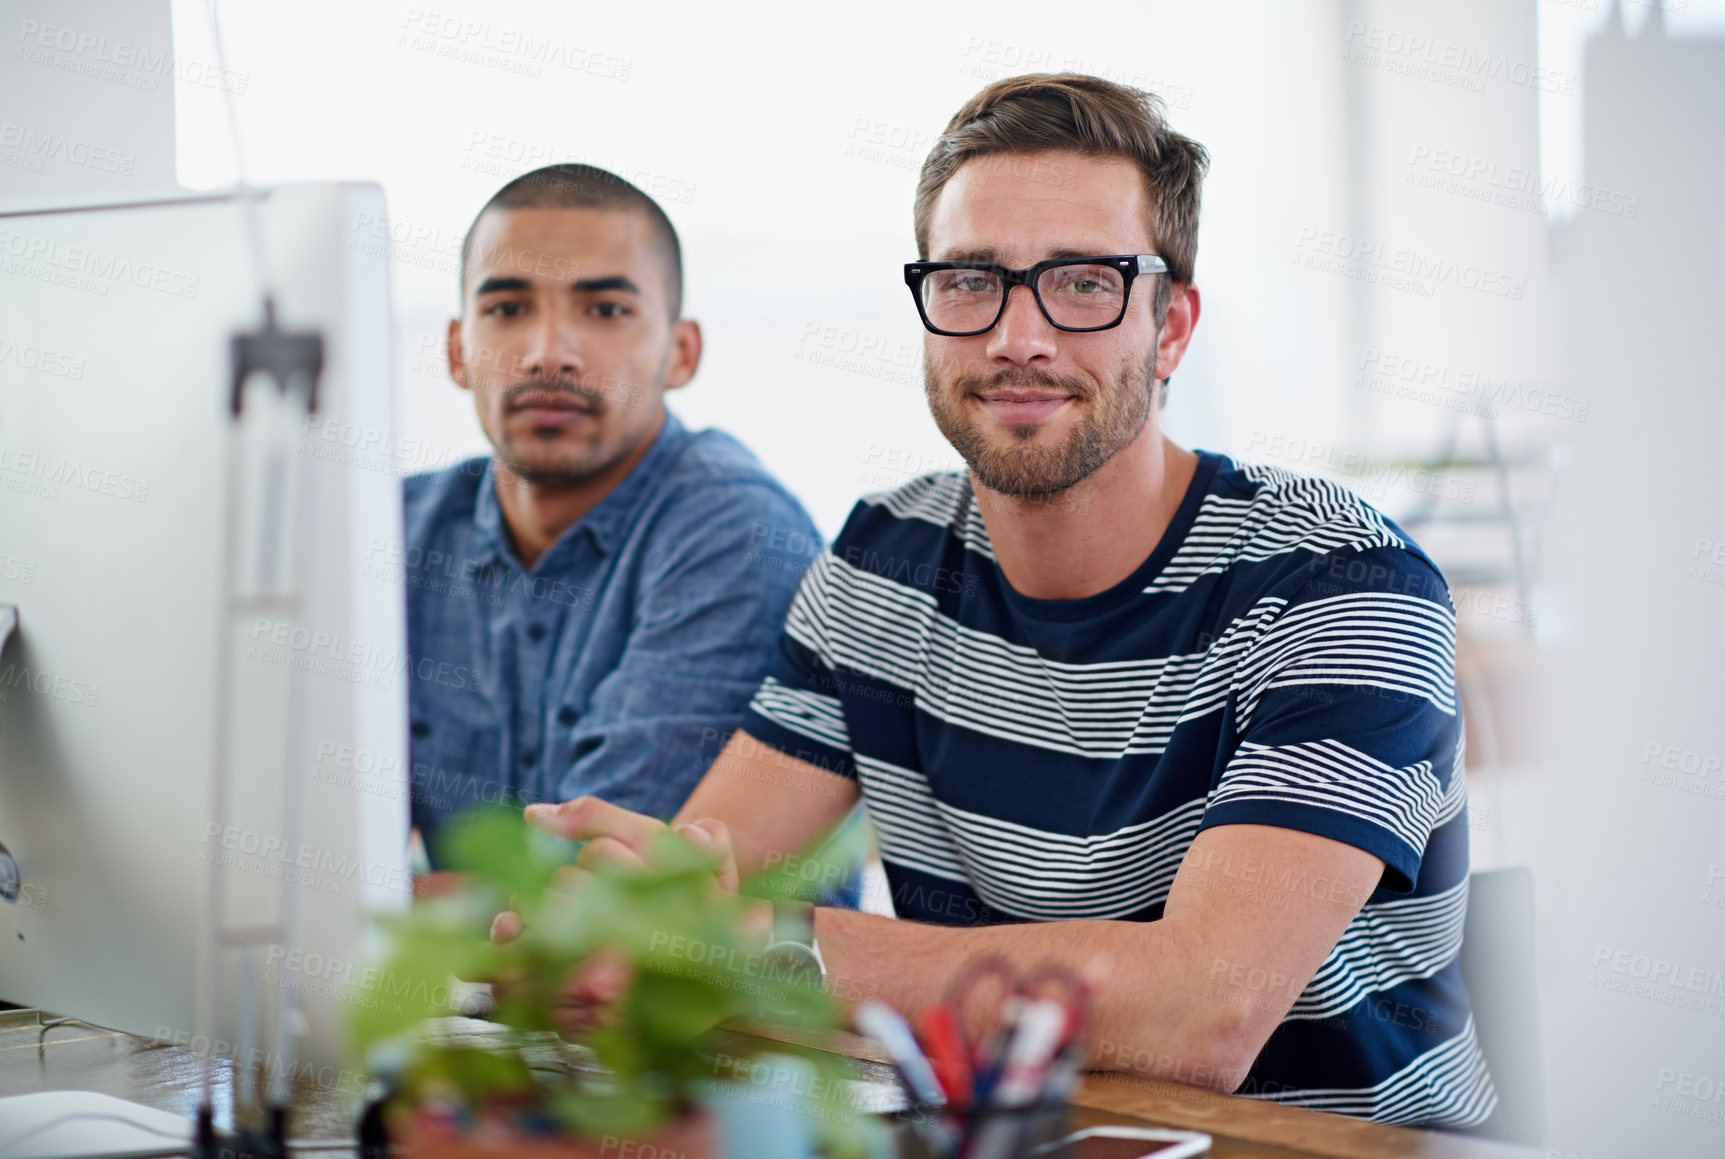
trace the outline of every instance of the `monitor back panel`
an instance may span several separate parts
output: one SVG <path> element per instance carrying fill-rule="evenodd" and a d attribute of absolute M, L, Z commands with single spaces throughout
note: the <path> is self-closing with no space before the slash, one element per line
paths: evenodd
<path fill-rule="evenodd" d="M 361 574 L 366 557 L 400 536 L 400 480 L 369 446 L 391 446 L 394 428 L 387 257 L 362 243 L 385 212 L 380 190 L 366 185 L 305 185 L 268 190 L 259 211 L 284 327 L 321 330 L 327 349 L 319 418 L 293 441 L 293 455 L 314 481 L 303 606 L 296 617 L 257 612 L 229 627 L 222 602 L 231 333 L 258 325 L 260 295 L 238 202 L 224 196 L 0 215 L 0 603 L 18 607 L 19 628 L 0 656 L 0 841 L 18 867 L 17 900 L 0 903 L 0 997 L 147 1036 L 190 1041 L 197 993 L 212 982 L 202 951 L 217 930 L 271 925 L 297 906 L 300 941 L 221 958 L 224 1001 L 212 1035 L 227 1053 L 252 1044 L 279 991 L 290 993 L 302 1059 L 339 1066 L 350 992 L 366 912 L 406 905 L 406 656 L 401 588 Z M 212 815 L 218 704 L 234 704 L 233 785 L 225 821 Z M 296 724 L 281 710 L 297 671 L 305 706 Z M 224 877 L 227 903 L 211 924 L 211 869 Z M 302 796 L 299 828 L 291 822 L 290 777 Z M 233 680 L 219 687 L 221 649 L 231 654 Z M 297 726 L 301 761 L 290 769 L 288 737 Z"/>

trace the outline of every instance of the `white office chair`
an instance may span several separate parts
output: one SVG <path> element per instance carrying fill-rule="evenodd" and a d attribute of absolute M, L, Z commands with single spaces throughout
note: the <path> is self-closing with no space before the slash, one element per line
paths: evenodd
<path fill-rule="evenodd" d="M 1472 873 L 1459 967 L 1471 998 L 1477 1036 L 1500 1100 L 1490 1119 L 1467 1133 L 1518 1144 L 1544 1146 L 1546 1138 L 1546 1097 L 1535 963 L 1534 897 L 1532 873 L 1523 866 Z"/>

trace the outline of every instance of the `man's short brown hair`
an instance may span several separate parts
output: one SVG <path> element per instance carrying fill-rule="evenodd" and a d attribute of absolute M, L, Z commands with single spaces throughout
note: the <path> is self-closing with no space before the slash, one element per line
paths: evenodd
<path fill-rule="evenodd" d="M 1201 186 L 1209 161 L 1206 149 L 1168 126 L 1159 97 L 1087 74 L 1023 74 L 989 84 L 956 113 L 934 145 L 921 170 L 914 207 L 914 227 L 919 260 L 928 260 L 928 225 L 936 199 L 955 171 L 969 159 L 994 154 L 1064 150 L 1095 157 L 1119 156 L 1135 162 L 1144 175 L 1150 196 L 1150 234 L 1169 268 L 1169 276 L 1159 281 L 1154 310 L 1159 324 L 1164 317 L 1173 283 L 1191 283 L 1195 261 Z"/>

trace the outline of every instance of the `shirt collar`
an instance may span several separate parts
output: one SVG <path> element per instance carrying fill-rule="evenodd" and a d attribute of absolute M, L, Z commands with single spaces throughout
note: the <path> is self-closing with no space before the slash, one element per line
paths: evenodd
<path fill-rule="evenodd" d="M 687 438 L 688 432 L 676 415 L 667 408 L 663 425 L 648 452 L 610 493 L 565 533 L 541 556 L 540 565 L 557 553 L 579 532 L 587 535 L 601 554 L 609 554 L 626 530 L 635 509 L 652 484 L 653 477 Z M 473 544 L 476 564 L 485 565 L 499 559 L 521 566 L 510 540 L 497 495 L 495 457 L 486 463 L 473 518 L 476 536 Z"/>

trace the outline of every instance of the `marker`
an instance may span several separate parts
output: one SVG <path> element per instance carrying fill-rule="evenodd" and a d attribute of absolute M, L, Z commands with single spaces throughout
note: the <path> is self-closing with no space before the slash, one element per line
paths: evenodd
<path fill-rule="evenodd" d="M 971 1066 L 955 1010 L 943 1004 L 927 1008 L 922 1019 L 922 1038 L 930 1062 L 951 1106 L 962 1110 L 970 1105 L 972 1097 Z"/>
<path fill-rule="evenodd" d="M 915 1102 L 923 1106 L 941 1108 L 946 1105 L 947 1099 L 939 1081 L 917 1042 L 909 1024 L 899 1012 L 881 1002 L 870 1000 L 859 1004 L 854 1013 L 854 1020 L 859 1032 L 880 1042 L 885 1048 Z"/>
<path fill-rule="evenodd" d="M 1081 1079 L 1085 1055 L 1075 1042 L 1062 1049 L 1049 1068 L 1044 1089 L 1035 1101 L 1069 1102 L 1077 1090 Z"/>
<path fill-rule="evenodd" d="M 1026 1004 L 1020 1016 L 1015 1032 L 1007 1049 L 1002 1071 L 991 1100 L 992 1105 L 1004 1107 L 1019 1107 L 1031 1105 L 1042 1091 L 1050 1066 L 1069 1021 L 1069 1015 L 1065 1006 L 1054 999 L 1036 999 Z"/>

